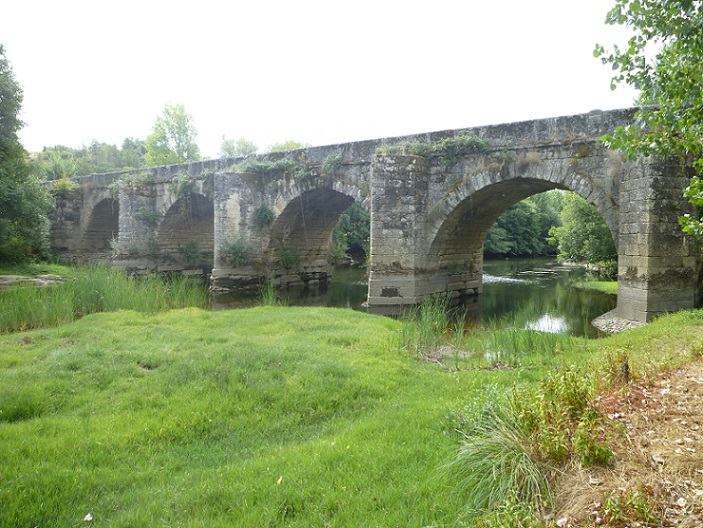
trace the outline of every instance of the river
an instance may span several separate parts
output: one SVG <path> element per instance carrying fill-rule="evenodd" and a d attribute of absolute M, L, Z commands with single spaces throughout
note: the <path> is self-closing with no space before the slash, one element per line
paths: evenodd
<path fill-rule="evenodd" d="M 466 307 L 471 318 L 486 321 L 507 318 L 524 328 L 582 336 L 596 337 L 603 334 L 590 324 L 594 318 L 614 308 L 616 303 L 615 296 L 589 290 L 574 288 L 574 282 L 585 279 L 588 272 L 584 268 L 560 265 L 553 259 L 526 259 L 486 260 L 484 264 L 484 292 L 477 302 Z M 339 269 L 334 271 L 332 282 L 323 291 L 309 290 L 285 292 L 284 302 L 289 305 L 298 305 L 342 307 L 363 311 L 367 293 L 367 282 L 364 269 Z M 257 304 L 257 300 L 250 296 L 218 295 L 213 301 L 214 309 L 221 309 L 251 306 Z"/>

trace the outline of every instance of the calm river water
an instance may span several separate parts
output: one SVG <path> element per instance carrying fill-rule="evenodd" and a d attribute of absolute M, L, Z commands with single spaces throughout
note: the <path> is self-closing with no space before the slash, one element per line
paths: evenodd
<path fill-rule="evenodd" d="M 587 272 L 582 268 L 559 265 L 554 259 L 510 259 L 506 260 L 485 260 L 484 265 L 484 292 L 479 301 L 466 307 L 470 317 L 484 321 L 507 318 L 524 328 L 582 336 L 587 335 L 593 337 L 603 335 L 589 323 L 594 318 L 614 308 L 616 303 L 615 296 L 587 290 L 576 289 L 572 283 L 586 278 Z M 364 303 L 367 295 L 367 283 L 364 269 L 339 269 L 334 272 L 332 281 L 324 291 L 304 291 L 287 292 L 285 302 L 289 305 L 309 305 L 342 307 L 365 311 Z M 233 296 L 217 296 L 213 301 L 214 309 L 223 309 L 257 305 L 257 300 L 251 297 Z"/>

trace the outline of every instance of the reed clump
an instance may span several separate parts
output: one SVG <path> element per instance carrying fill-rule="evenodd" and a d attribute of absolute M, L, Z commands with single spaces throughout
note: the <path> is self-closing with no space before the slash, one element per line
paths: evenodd
<path fill-rule="evenodd" d="M 121 310 L 132 310 L 148 313 L 183 307 L 204 307 L 209 303 L 207 293 L 203 287 L 183 277 L 152 274 L 145 277 L 135 277 L 103 265 L 93 265 L 74 269 L 61 284 L 40 289 L 30 285 L 21 285 L 8 291 L 0 292 L 0 302 L 3 308 L 0 312 L 0 334 L 58 325 L 70 322 L 88 314 Z"/>

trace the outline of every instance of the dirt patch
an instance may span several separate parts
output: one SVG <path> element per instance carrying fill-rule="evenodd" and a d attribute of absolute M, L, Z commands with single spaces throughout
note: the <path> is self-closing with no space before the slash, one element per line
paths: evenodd
<path fill-rule="evenodd" d="M 606 526 L 656 526 L 703 527 L 703 360 L 687 366 L 661 375 L 651 384 L 635 383 L 620 392 L 606 395 L 599 399 L 598 406 L 612 421 L 615 427 L 610 443 L 616 455 L 612 468 L 574 468 L 563 475 L 558 482 L 560 508 L 556 517 L 566 526 L 575 527 Z M 649 507 L 649 520 L 609 521 L 609 511 L 614 511 L 613 504 L 620 504 L 617 513 L 625 509 L 627 499 L 634 503 L 639 501 Z"/>

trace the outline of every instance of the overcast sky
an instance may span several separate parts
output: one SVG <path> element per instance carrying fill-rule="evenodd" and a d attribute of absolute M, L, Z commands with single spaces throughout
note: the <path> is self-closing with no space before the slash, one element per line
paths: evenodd
<path fill-rule="evenodd" d="M 193 117 L 203 155 L 216 158 L 223 138 L 247 138 L 262 149 L 288 139 L 318 145 L 564 115 L 631 106 L 635 93 L 625 89 L 609 90 L 611 71 L 591 55 L 595 44 L 623 43 L 628 34 L 603 24 L 613 0 L 369 0 L 249 0 L 245 1 L 77 0 L 12 0 L 4 3 L 0 14 L 0 41 L 24 91 L 22 143 L 30 152 L 58 144 L 77 148 L 94 140 L 120 145 L 125 137 L 146 138 L 166 103 L 181 103 Z"/>

